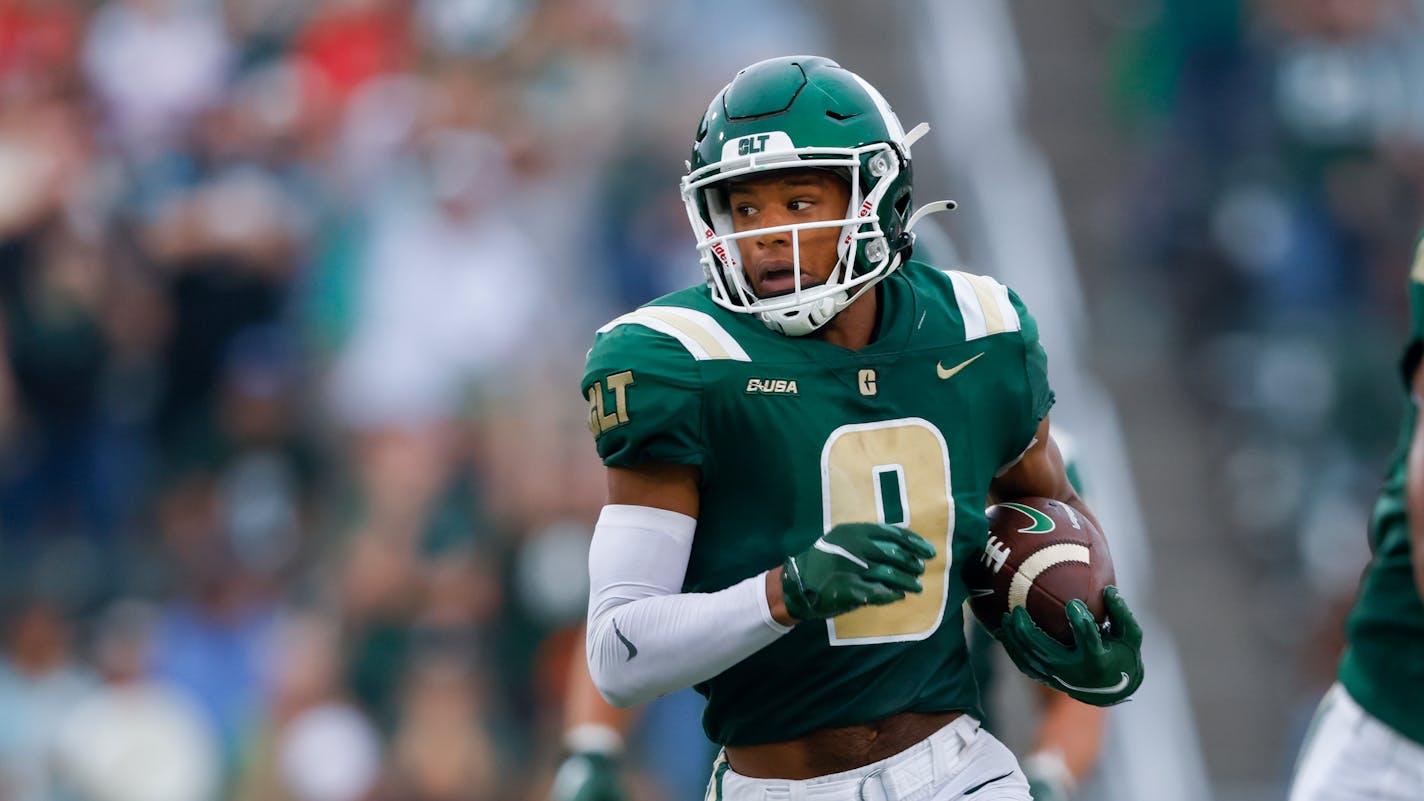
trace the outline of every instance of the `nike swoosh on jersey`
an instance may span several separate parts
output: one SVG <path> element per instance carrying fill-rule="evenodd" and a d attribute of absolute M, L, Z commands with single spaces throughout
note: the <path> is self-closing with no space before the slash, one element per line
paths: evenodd
<path fill-rule="evenodd" d="M 613 622 L 615 633 L 619 640 L 625 645 L 629 652 L 626 661 L 630 661 L 637 655 L 638 651 L 634 644 L 621 633 L 617 626 L 616 619 Z"/>
<path fill-rule="evenodd" d="M 1102 687 L 1096 688 L 1086 687 L 1082 687 L 1071 684 L 1054 675 L 1051 677 L 1056 681 L 1064 688 L 1080 692 L 1099 694 L 1110 694 L 1118 692 L 1126 688 L 1130 680 L 1128 674 L 1124 672 L 1120 672 L 1120 681 L 1109 687 Z"/>
<path fill-rule="evenodd" d="M 948 379 L 952 377 L 985 354 L 985 352 L 981 352 L 951 368 L 946 368 L 939 362 L 936 363 L 936 373 L 940 379 Z"/>
<path fill-rule="evenodd" d="M 994 594 L 995 590 L 990 588 L 971 588 L 969 591 L 969 597 L 982 597 Z"/>

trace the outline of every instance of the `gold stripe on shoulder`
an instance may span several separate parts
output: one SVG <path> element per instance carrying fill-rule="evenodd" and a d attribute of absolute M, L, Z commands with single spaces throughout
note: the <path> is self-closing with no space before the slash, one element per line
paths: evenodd
<path fill-rule="evenodd" d="M 677 306 L 645 306 L 617 318 L 598 329 L 598 334 L 606 333 L 622 325 L 639 325 L 673 337 L 697 360 L 720 360 L 751 361 L 750 356 L 731 334 L 726 331 L 716 319 L 704 312 Z"/>
<path fill-rule="evenodd" d="M 964 273 L 965 278 L 969 281 L 978 299 L 984 318 L 986 336 L 1005 332 L 1008 329 L 998 303 L 994 288 L 996 283 L 993 279 L 986 276 Z"/>
<path fill-rule="evenodd" d="M 724 360 L 733 358 L 731 353 L 714 335 L 701 325 L 664 307 L 648 306 L 639 309 L 635 314 L 656 319 L 676 329 L 695 341 L 708 354 L 708 358 Z"/>
<path fill-rule="evenodd" d="M 1411 269 L 1410 277 L 1413 282 L 1424 284 L 1424 237 L 1422 237 L 1416 248 Z"/>

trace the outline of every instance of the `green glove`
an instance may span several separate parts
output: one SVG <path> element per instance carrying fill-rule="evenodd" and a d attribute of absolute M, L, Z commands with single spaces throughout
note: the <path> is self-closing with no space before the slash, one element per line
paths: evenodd
<path fill-rule="evenodd" d="M 1065 608 L 1074 639 L 1073 646 L 1065 646 L 1044 632 L 1032 620 L 1025 608 L 1017 607 L 1005 616 L 997 636 L 1016 666 L 1027 675 L 1082 702 L 1098 706 L 1109 706 L 1125 700 L 1141 685 L 1144 673 L 1141 656 L 1142 630 L 1115 587 L 1109 586 L 1104 591 L 1104 602 L 1109 622 L 1107 633 L 1102 633 L 1085 603 L 1075 598 Z"/>
<path fill-rule="evenodd" d="M 925 560 L 935 556 L 935 547 L 911 530 L 891 525 L 868 523 L 842 523 L 826 532 L 804 551 L 787 558 L 783 564 L 782 587 L 787 611 L 798 620 L 831 618 L 863 606 L 888 604 L 903 598 L 907 592 L 920 592 L 923 588 L 917 577 L 924 572 Z"/>
<path fill-rule="evenodd" d="M 618 779 L 618 766 L 614 758 L 606 754 L 594 752 L 576 752 L 566 757 L 557 770 L 550 795 L 551 801 L 626 801 L 627 795 L 623 792 Z"/>

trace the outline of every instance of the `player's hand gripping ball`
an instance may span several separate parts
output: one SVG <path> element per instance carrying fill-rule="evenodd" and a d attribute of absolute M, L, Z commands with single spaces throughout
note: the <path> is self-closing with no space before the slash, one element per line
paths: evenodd
<path fill-rule="evenodd" d="M 1024 498 L 989 509 L 989 536 L 982 554 L 963 569 L 975 615 L 998 639 L 1021 672 L 1084 703 L 1102 706 L 1123 702 L 1140 686 L 1144 673 L 1141 657 L 1142 630 L 1112 583 L 1114 575 L 1106 542 L 1090 521 L 1063 502 L 1041 498 Z"/>

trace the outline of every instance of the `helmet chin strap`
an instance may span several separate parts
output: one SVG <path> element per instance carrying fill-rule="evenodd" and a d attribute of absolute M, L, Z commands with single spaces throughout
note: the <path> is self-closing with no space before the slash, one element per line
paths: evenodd
<path fill-rule="evenodd" d="M 787 336 L 798 337 L 810 334 L 822 327 L 851 302 L 849 290 L 842 290 L 808 303 L 787 309 L 758 313 L 758 317 L 767 327 L 776 332 Z M 827 284 L 838 281 L 845 264 L 840 261 L 827 280 Z"/>
<path fill-rule="evenodd" d="M 842 291 L 820 299 L 806 306 L 772 312 L 765 312 L 758 315 L 759 319 L 772 330 L 787 336 L 798 337 L 810 334 L 822 327 L 840 311 L 849 300 L 849 291 Z"/>

